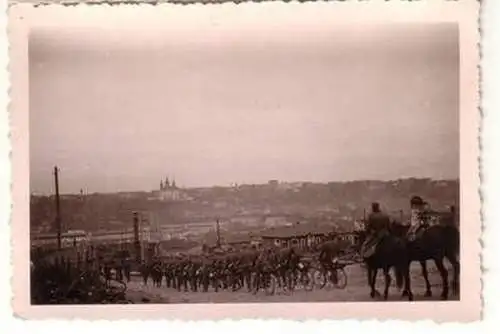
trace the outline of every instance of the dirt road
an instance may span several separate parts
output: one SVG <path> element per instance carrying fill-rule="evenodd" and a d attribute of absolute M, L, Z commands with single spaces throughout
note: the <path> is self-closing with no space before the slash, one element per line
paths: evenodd
<path fill-rule="evenodd" d="M 139 278 L 134 278 L 128 285 L 128 297 L 138 304 L 144 296 L 148 299 L 150 303 L 253 303 L 264 302 L 268 303 L 281 302 L 337 302 L 360 301 L 373 301 L 369 296 L 369 292 L 365 270 L 358 265 L 353 265 L 346 268 L 348 279 L 347 287 L 341 290 L 333 288 L 315 289 L 309 292 L 303 290 L 299 290 L 289 293 L 279 290 L 273 295 L 266 295 L 263 290 L 254 295 L 244 289 L 235 292 L 227 291 L 214 292 L 212 289 L 207 292 L 184 292 L 165 287 L 159 288 L 153 287 L 151 283 L 145 287 Z M 434 296 L 429 298 L 424 297 L 425 285 L 419 264 L 414 263 L 411 268 L 412 276 L 412 288 L 416 301 L 438 300 L 441 292 L 441 279 L 434 265 L 429 261 L 428 265 L 429 271 L 429 276 Z M 389 300 L 401 301 L 400 293 L 392 283 Z M 377 280 L 377 289 L 382 293 L 384 284 L 382 272 L 379 272 Z M 458 300 L 460 297 L 450 294 L 450 300 Z M 452 272 L 449 268 L 450 278 Z"/>

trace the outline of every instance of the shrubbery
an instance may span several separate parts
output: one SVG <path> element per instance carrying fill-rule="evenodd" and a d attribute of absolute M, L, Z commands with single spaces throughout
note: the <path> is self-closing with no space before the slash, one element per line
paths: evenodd
<path fill-rule="evenodd" d="M 46 254 L 32 254 L 31 279 L 31 300 L 32 304 L 91 304 L 114 303 L 128 303 L 125 296 L 126 284 L 122 282 L 107 282 L 98 266 L 94 261 L 78 259 L 76 261 L 63 256 L 52 255 L 51 257 Z"/>

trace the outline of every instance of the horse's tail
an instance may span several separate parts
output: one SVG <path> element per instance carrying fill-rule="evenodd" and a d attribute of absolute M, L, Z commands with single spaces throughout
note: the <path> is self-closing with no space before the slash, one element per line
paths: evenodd
<path fill-rule="evenodd" d="M 460 233 L 458 228 L 456 227 L 455 226 L 454 233 L 454 241 L 455 255 L 459 255 L 460 251 Z"/>
<path fill-rule="evenodd" d="M 396 266 L 395 268 L 396 284 L 397 287 L 400 291 L 403 287 L 403 271 L 401 267 L 400 266 Z"/>
<path fill-rule="evenodd" d="M 445 237 L 447 249 L 447 252 L 456 256 L 459 254 L 460 248 L 460 233 L 457 227 L 453 226 L 449 226 L 447 230 Z"/>

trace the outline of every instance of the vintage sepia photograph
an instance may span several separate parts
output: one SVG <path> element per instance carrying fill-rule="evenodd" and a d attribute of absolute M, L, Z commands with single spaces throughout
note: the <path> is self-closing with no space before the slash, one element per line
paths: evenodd
<path fill-rule="evenodd" d="M 480 227 L 480 219 L 464 221 L 464 187 L 471 194 L 477 185 L 464 185 L 464 162 L 477 157 L 466 157 L 461 142 L 463 127 L 474 123 L 462 123 L 461 48 L 461 26 L 458 20 L 341 21 L 333 23 L 324 14 L 313 24 L 311 13 L 266 17 L 253 26 L 253 13 L 227 18 L 222 10 L 186 6 L 181 11 L 191 20 L 162 20 L 159 14 L 141 28 L 127 24 L 132 12 L 107 20 L 99 13 L 93 20 L 64 8 L 70 16 L 63 20 L 39 20 L 30 27 L 27 38 L 28 158 L 28 189 L 29 253 L 29 304 L 33 305 L 156 304 L 333 303 L 404 302 L 412 305 L 431 302 L 459 303 L 468 287 L 461 284 L 464 262 L 464 223 L 473 237 Z"/>

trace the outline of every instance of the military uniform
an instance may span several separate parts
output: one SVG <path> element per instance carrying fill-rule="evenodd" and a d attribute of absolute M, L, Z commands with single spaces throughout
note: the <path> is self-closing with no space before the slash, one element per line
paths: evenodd
<path fill-rule="evenodd" d="M 407 233 L 407 237 L 409 241 L 413 241 L 417 238 L 417 233 L 421 227 L 425 225 L 426 221 L 426 212 L 425 208 L 426 204 L 419 196 L 415 196 L 410 200 L 411 208 L 411 213 L 410 226 Z"/>
<path fill-rule="evenodd" d="M 389 216 L 379 211 L 380 212 L 374 212 L 369 215 L 367 222 L 367 230 L 368 234 L 367 238 L 363 244 L 361 250 L 361 255 L 365 258 L 372 256 L 378 243 L 389 233 L 390 224 L 390 220 Z"/>

